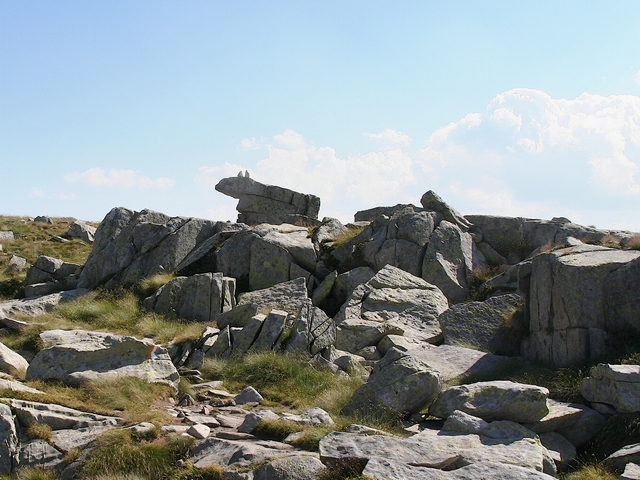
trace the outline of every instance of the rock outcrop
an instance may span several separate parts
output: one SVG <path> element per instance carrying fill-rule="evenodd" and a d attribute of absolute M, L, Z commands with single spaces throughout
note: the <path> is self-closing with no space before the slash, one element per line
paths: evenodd
<path fill-rule="evenodd" d="M 93 332 L 78 330 L 67 331 L 59 330 L 44 331 L 40 336 L 43 342 L 48 346 L 39 351 L 29 365 L 26 374 L 26 379 L 52 379 L 75 385 L 87 380 L 98 379 L 110 379 L 129 376 L 137 377 L 149 382 L 162 382 L 177 387 L 179 376 L 165 348 L 155 345 L 151 341 L 99 332 Z"/>
<path fill-rule="evenodd" d="M 306 217 L 317 220 L 320 206 L 320 199 L 316 196 L 309 194 L 303 194 L 281 187 L 262 184 L 248 177 L 229 177 L 221 180 L 214 188 L 218 191 L 239 200 L 237 207 L 239 213 L 237 222 L 252 225 L 266 223 L 277 225 L 283 223 L 295 223 L 298 219 L 304 223 Z"/>

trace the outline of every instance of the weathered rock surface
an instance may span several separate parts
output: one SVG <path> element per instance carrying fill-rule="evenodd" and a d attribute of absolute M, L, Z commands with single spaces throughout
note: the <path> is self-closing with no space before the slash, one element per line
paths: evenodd
<path fill-rule="evenodd" d="M 96 228 L 81 221 L 75 221 L 69 228 L 65 235 L 69 238 L 74 239 L 79 239 L 84 241 L 88 243 L 93 243 L 95 235 Z"/>
<path fill-rule="evenodd" d="M 459 380 L 472 375 L 486 375 L 509 364 L 510 358 L 480 352 L 466 348 L 444 345 L 436 347 L 424 343 L 404 351 L 392 347 L 375 366 L 367 383 L 357 389 L 345 410 L 366 412 L 378 408 L 386 409 L 403 414 L 416 412 L 432 404 L 447 382 Z"/>
<path fill-rule="evenodd" d="M 335 318 L 337 326 L 336 348 L 354 353 L 367 346 L 376 346 L 385 335 L 390 334 L 406 335 L 416 340 L 435 343 L 441 339 L 441 331 L 437 317 L 448 308 L 448 301 L 438 288 L 411 274 L 388 264 L 366 283 L 361 285 L 354 290 Z"/>
<path fill-rule="evenodd" d="M 426 249 L 422 265 L 421 276 L 428 282 L 438 286 L 450 301 L 457 302 L 466 298 L 469 293 L 469 277 L 474 268 L 474 255 L 473 240 L 470 234 L 462 230 L 456 225 L 445 220 L 441 222 L 435 230 Z"/>
<path fill-rule="evenodd" d="M 26 371 L 29 365 L 26 359 L 0 342 L 0 371 L 19 378 L 23 378 Z"/>
<path fill-rule="evenodd" d="M 179 376 L 165 348 L 153 344 L 149 339 L 139 340 L 133 337 L 122 336 L 105 333 L 79 330 L 66 331 L 58 330 L 51 330 L 41 333 L 40 338 L 49 346 L 39 351 L 27 369 L 27 379 L 55 379 L 70 384 L 77 384 L 91 379 L 133 376 L 149 382 L 163 382 L 177 387 Z"/>
<path fill-rule="evenodd" d="M 438 321 L 442 329 L 444 337 L 444 343 L 450 345 L 459 345 L 499 354 L 515 356 L 519 353 L 520 345 L 526 328 L 524 316 L 524 299 L 515 293 L 488 298 L 485 302 L 471 302 L 453 305 L 438 317 Z"/>
<path fill-rule="evenodd" d="M 254 480 L 315 480 L 327 469 L 320 460 L 310 455 L 293 455 L 275 459 L 267 463 L 255 471 L 254 476 Z"/>
<path fill-rule="evenodd" d="M 615 452 L 602 462 L 617 471 L 622 472 L 628 463 L 640 463 L 640 443 L 635 443 L 637 444 L 628 445 Z"/>
<path fill-rule="evenodd" d="M 585 399 L 591 402 L 604 403 L 613 406 L 618 412 L 627 413 L 640 412 L 640 365 L 621 365 L 599 364 L 591 369 L 588 377 L 583 379 L 581 387 L 581 393 Z"/>
<path fill-rule="evenodd" d="M 64 454 L 53 447 L 43 440 L 32 440 L 20 448 L 19 455 L 19 462 L 21 466 L 26 467 L 51 468 L 57 468 L 64 464 Z"/>
<path fill-rule="evenodd" d="M 245 442 L 234 440 L 228 440 L 214 437 L 210 437 L 195 446 L 192 450 L 192 455 L 190 459 L 196 468 L 201 468 L 214 465 L 244 465 L 261 462 L 283 456 L 292 454 L 293 447 L 283 443 L 271 441 L 263 441 Z"/>
<path fill-rule="evenodd" d="M 177 277 L 161 287 L 155 294 L 145 299 L 143 304 L 145 308 L 164 315 L 170 318 L 179 318 L 203 322 L 216 320 L 221 313 L 231 310 L 235 305 L 235 279 L 224 277 L 222 273 L 205 273 L 187 277 Z"/>
<path fill-rule="evenodd" d="M 190 252 L 196 248 L 203 242 L 226 227 L 226 222 L 216 222 L 200 219 L 180 217 L 170 217 L 161 213 L 148 210 L 136 212 L 123 208 L 114 208 L 107 214 L 96 231 L 94 245 L 78 281 L 78 286 L 82 288 L 93 288 L 99 285 L 110 287 L 134 284 L 145 278 L 162 273 L 173 273 Z"/>
<path fill-rule="evenodd" d="M 0 302 L 0 318 L 7 318 L 17 313 L 21 313 L 30 316 L 34 316 L 43 315 L 49 312 L 61 302 L 71 301 L 89 292 L 85 289 L 76 289 L 47 295 L 39 297 L 11 300 L 4 302 Z"/>
<path fill-rule="evenodd" d="M 583 362 L 591 358 L 596 358 L 606 352 L 609 325 L 605 311 L 605 301 L 604 286 L 609 275 L 640 256 L 639 251 L 624 251 L 588 245 L 582 245 L 539 255 L 533 258 L 530 291 L 530 337 L 523 345 L 523 353 L 529 358 L 560 366 Z"/>
<path fill-rule="evenodd" d="M 327 465 L 348 461 L 361 464 L 363 468 L 372 457 L 391 458 L 398 462 L 434 469 L 453 469 L 467 465 L 488 461 L 503 464 L 522 467 L 535 471 L 543 472 L 546 452 L 535 436 L 524 436 L 520 434 L 515 437 L 492 438 L 482 435 L 451 433 L 427 429 L 406 439 L 391 436 L 373 435 L 368 436 L 341 432 L 332 432 L 320 441 L 320 459 Z"/>
<path fill-rule="evenodd" d="M 430 414 L 444 419 L 457 410 L 488 420 L 509 420 L 522 423 L 538 421 L 548 414 L 547 400 L 549 392 L 546 388 L 533 385 L 522 384 L 509 381 L 488 381 L 451 387 L 443 391 L 429 408 Z"/>
<path fill-rule="evenodd" d="M 14 467 L 18 465 L 18 440 L 16 427 L 10 407 L 4 404 L 0 404 L 0 474 L 7 474 L 11 472 Z"/>
<path fill-rule="evenodd" d="M 585 243 L 597 243 L 612 232 L 578 225 L 560 219 L 553 221 L 515 217 L 506 217 L 483 215 L 467 215 L 464 217 L 474 225 L 470 232 L 480 232 L 482 236 L 482 243 L 488 244 L 494 251 L 507 260 L 509 264 L 514 264 L 523 260 L 535 250 L 546 245 L 550 246 L 566 244 L 569 237 L 578 239 Z"/>
<path fill-rule="evenodd" d="M 218 191 L 239 200 L 236 208 L 239 212 L 238 222 L 254 225 L 262 223 L 267 223 L 275 225 L 285 223 L 293 217 L 301 215 L 317 220 L 320 206 L 320 199 L 313 195 L 300 193 L 281 187 L 262 184 L 248 177 L 229 177 L 221 180 L 214 188 Z"/>
<path fill-rule="evenodd" d="M 34 423 L 42 423 L 48 425 L 54 430 L 75 429 L 114 426 L 123 421 L 117 417 L 106 416 L 82 411 L 54 404 L 29 401 L 7 398 L 3 398 L 2 401 L 10 406 L 22 426 L 28 426 Z"/>
<path fill-rule="evenodd" d="M 368 461 L 363 473 L 367 478 L 378 480 L 396 479 L 411 480 L 476 480 L 481 479 L 504 480 L 550 480 L 556 477 L 538 471 L 516 466 L 487 461 L 477 462 L 452 471 L 444 471 L 436 469 L 410 465 L 392 459 L 379 456 L 374 456 Z"/>

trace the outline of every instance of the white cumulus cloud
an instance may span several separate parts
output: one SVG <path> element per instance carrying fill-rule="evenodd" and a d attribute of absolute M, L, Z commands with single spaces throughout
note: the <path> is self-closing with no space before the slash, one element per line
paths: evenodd
<path fill-rule="evenodd" d="M 152 178 L 141 174 L 141 172 L 132 170 L 119 170 L 113 169 L 106 171 L 100 168 L 91 168 L 83 172 L 74 172 L 64 175 L 64 181 L 68 183 L 79 183 L 92 186 L 132 188 L 134 187 L 146 189 L 152 188 L 161 189 L 171 188 L 175 183 L 173 179 L 166 177 Z"/>
<path fill-rule="evenodd" d="M 640 97 L 631 95 L 604 96 L 585 93 L 573 99 L 555 99 L 543 91 L 519 87 L 497 95 L 482 112 L 471 112 L 431 133 L 420 150 L 408 151 L 408 136 L 390 129 L 368 136 L 382 142 L 377 148 L 363 154 L 338 156 L 333 146 L 316 147 L 299 132 L 288 130 L 260 143 L 266 144 L 267 154 L 251 171 L 251 177 L 262 183 L 278 185 L 305 193 L 313 193 L 322 199 L 321 216 L 335 216 L 343 221 L 351 221 L 356 211 L 377 206 L 410 203 L 417 205 L 424 191 L 433 190 L 452 206 L 464 214 L 489 214 L 549 219 L 563 215 L 576 222 L 606 228 L 618 228 L 623 225 L 628 229 L 640 230 L 640 128 Z M 223 177 L 234 176 L 245 167 L 228 163 L 217 167 L 202 166 L 195 180 L 202 185 L 213 186 Z"/>
<path fill-rule="evenodd" d="M 405 133 L 389 128 L 379 133 L 365 133 L 364 135 L 369 138 L 376 140 L 382 143 L 389 144 L 408 145 L 411 141 L 411 137 Z"/>
<path fill-rule="evenodd" d="M 241 140 L 241 147 L 245 150 L 256 150 L 260 148 L 260 142 L 258 139 L 254 138 L 245 138 Z"/>

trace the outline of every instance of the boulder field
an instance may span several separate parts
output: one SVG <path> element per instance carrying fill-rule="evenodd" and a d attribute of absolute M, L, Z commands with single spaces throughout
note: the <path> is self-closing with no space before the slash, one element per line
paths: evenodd
<path fill-rule="evenodd" d="M 262 406 L 259 392 L 243 392 L 250 402 L 206 384 L 200 388 L 225 402 L 194 401 L 172 408 L 183 424 L 163 427 L 198 439 L 190 454 L 196 469 L 216 464 L 236 472 L 227 478 L 318 478 L 326 469 L 348 464 L 372 479 L 551 478 L 576 455 L 576 450 L 596 435 L 611 414 L 640 412 L 640 366 L 599 364 L 593 368 L 580 389 L 587 405 L 556 401 L 545 387 L 494 379 L 527 361 L 558 367 L 593 363 L 615 351 L 617 339 L 636 335 L 640 325 L 640 251 L 622 248 L 637 234 L 579 226 L 562 217 L 548 220 L 460 214 L 430 190 L 417 205 L 398 205 L 357 212 L 353 223 L 345 225 L 333 218 L 317 219 L 321 199 L 240 176 L 221 180 L 216 189 L 239 200 L 237 223 L 169 216 L 149 210 L 138 212 L 118 207 L 110 211 L 95 231 L 74 227 L 94 247 L 84 266 L 42 256 L 29 268 L 25 282 L 26 298 L 0 303 L 0 320 L 6 329 L 20 329 L 26 316 L 36 316 L 99 287 L 130 287 L 161 273 L 174 277 L 143 301 L 144 308 L 165 316 L 204 325 L 198 341 L 157 345 L 149 340 L 99 332 L 50 330 L 39 335 L 45 347 L 28 360 L 0 344 L 0 370 L 8 375 L 2 388 L 29 389 L 15 378 L 52 379 L 73 385 L 88 379 L 132 376 L 177 387 L 180 368 L 199 369 L 207 358 L 232 358 L 261 350 L 300 354 L 340 375 L 358 374 L 365 380 L 343 410 L 356 416 L 388 411 L 406 420 L 407 438 L 356 425 L 322 438 L 318 454 L 300 451 L 287 443 L 260 440 L 250 434 L 258 423 L 269 419 L 332 424 L 326 412 L 310 411 L 284 418 Z M 19 465 L 48 465 L 68 470 L 63 454 L 74 448 L 87 448 L 96 435 L 108 428 L 120 428 L 121 419 L 69 410 L 55 405 L 4 399 L 0 405 L 0 473 L 9 473 Z M 21 442 L 20 430 L 34 421 L 50 424 L 54 440 Z M 612 455 L 609 464 L 620 470 L 634 471 L 638 445 L 630 445 Z M 258 463 L 260 468 L 239 471 L 237 467 Z"/>

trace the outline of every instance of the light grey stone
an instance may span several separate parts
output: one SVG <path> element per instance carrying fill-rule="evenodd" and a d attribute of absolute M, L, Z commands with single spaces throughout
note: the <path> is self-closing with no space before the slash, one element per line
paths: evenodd
<path fill-rule="evenodd" d="M 246 353 L 254 342 L 258 335 L 267 315 L 259 314 L 253 317 L 242 329 L 233 336 L 232 355 L 239 356 Z"/>
<path fill-rule="evenodd" d="M 123 420 L 117 417 L 101 415 L 69 408 L 60 405 L 6 398 L 2 398 L 2 401 L 10 406 L 13 410 L 21 425 L 27 426 L 35 422 L 47 424 L 54 430 L 81 428 L 115 426 Z"/>
<path fill-rule="evenodd" d="M 0 389 L 5 389 L 18 392 L 22 392 L 34 394 L 45 394 L 45 392 L 39 390 L 28 386 L 22 383 L 4 378 L 0 378 Z"/>
<path fill-rule="evenodd" d="M 368 462 L 363 472 L 366 477 L 375 480 L 400 479 L 407 480 L 476 480 L 481 479 L 504 480 L 552 480 L 554 477 L 538 471 L 527 468 L 506 464 L 487 461 L 476 462 L 451 471 L 444 471 L 437 469 L 411 465 L 389 458 L 374 456 Z"/>
<path fill-rule="evenodd" d="M 215 321 L 221 313 L 232 309 L 235 305 L 235 279 L 224 277 L 222 273 L 205 273 L 187 277 L 176 277 L 163 286 L 153 295 L 144 300 L 144 304 L 146 308 L 171 318 L 179 318 L 197 321 Z"/>
<path fill-rule="evenodd" d="M 258 313 L 268 314 L 273 309 L 283 310 L 295 317 L 297 316 L 302 305 L 308 298 L 305 278 L 298 278 L 293 280 L 278 284 L 274 286 L 267 288 L 240 294 L 238 300 L 238 306 L 246 304 L 254 304 L 258 305 Z"/>
<path fill-rule="evenodd" d="M 0 474 L 4 475 L 9 474 L 18 463 L 18 440 L 17 431 L 12 412 L 9 406 L 4 404 L 0 404 Z"/>
<path fill-rule="evenodd" d="M 215 187 L 217 191 L 239 200 L 237 208 L 239 213 L 238 222 L 254 225 L 262 223 L 277 224 L 283 223 L 290 214 L 297 214 L 317 219 L 320 203 L 320 199 L 316 196 L 308 194 L 303 194 L 281 187 L 262 184 L 248 177 L 229 177 L 221 180 Z"/>
<path fill-rule="evenodd" d="M 401 414 L 414 413 L 431 405 L 441 391 L 443 386 L 449 382 L 458 382 L 470 375 L 485 375 L 510 365 L 511 360 L 507 357 L 498 356 L 460 347 L 444 345 L 437 347 L 422 343 L 406 351 L 391 348 L 374 368 L 367 383 L 357 389 L 345 410 L 367 412 L 378 407 Z"/>
<path fill-rule="evenodd" d="M 65 453 L 75 449 L 82 450 L 86 450 L 95 440 L 99 435 L 113 427 L 105 426 L 92 426 L 94 427 L 73 428 L 69 428 L 54 430 L 52 433 L 51 444 L 58 450 Z"/>
<path fill-rule="evenodd" d="M 480 434 L 489 424 L 484 420 L 456 409 L 452 414 L 447 417 L 442 427 L 442 431 L 448 432 Z"/>
<path fill-rule="evenodd" d="M 243 433 L 251 433 L 261 421 L 268 420 L 279 420 L 280 416 L 270 410 L 259 410 L 247 414 L 242 424 L 238 428 L 238 432 Z"/>
<path fill-rule="evenodd" d="M 145 278 L 162 273 L 173 273 L 190 252 L 223 228 L 227 222 L 215 222 L 207 220 L 179 217 L 170 217 L 161 213 L 148 210 L 136 212 L 122 208 L 114 208 L 105 217 L 95 232 L 94 245 L 77 283 L 80 288 L 93 288 L 104 283 L 105 287 L 126 286 L 134 284 Z"/>
<path fill-rule="evenodd" d="M 584 362 L 591 358 L 602 354 L 601 347 L 591 352 L 591 343 L 599 344 L 598 340 L 602 337 L 601 332 L 607 330 L 607 319 L 604 308 L 605 304 L 604 286 L 610 274 L 640 256 L 639 251 L 623 251 L 588 245 L 576 246 L 538 255 L 533 258 L 530 289 L 530 328 L 531 334 L 527 348 L 523 349 L 525 355 L 529 358 L 560 366 Z"/>
<path fill-rule="evenodd" d="M 20 313 L 33 317 L 45 314 L 49 312 L 60 303 L 71 301 L 89 292 L 85 289 L 76 289 L 52 294 L 41 297 L 12 300 L 4 302 L 0 302 L 0 318 L 7 317 Z"/>
<path fill-rule="evenodd" d="M 65 463 L 64 458 L 64 454 L 53 447 L 43 440 L 34 440 L 21 447 L 19 454 L 19 460 L 20 466 L 25 467 L 54 468 L 62 466 Z"/>
<path fill-rule="evenodd" d="M 205 354 L 205 357 L 217 358 L 215 357 L 226 358 L 231 354 L 232 350 L 232 346 L 231 331 L 229 326 L 225 326 L 220 332 L 212 346 L 209 348 Z"/>
<path fill-rule="evenodd" d="M 209 435 L 211 430 L 209 426 L 202 424 L 197 424 L 191 426 L 186 433 L 191 436 L 197 439 L 206 439 Z"/>
<path fill-rule="evenodd" d="M 356 288 L 335 318 L 337 326 L 336 345 L 339 349 L 350 351 L 354 353 L 367 346 L 376 345 L 386 334 L 399 334 L 423 341 L 436 342 L 441 338 L 441 330 L 436 318 L 448 308 L 448 301 L 438 288 L 411 274 L 388 264 L 366 283 Z"/>
<path fill-rule="evenodd" d="M 478 462 L 489 461 L 523 467 L 541 472 L 543 468 L 545 451 L 536 438 L 526 437 L 516 437 L 508 439 L 494 439 L 480 435 L 448 433 L 427 429 L 406 439 L 392 436 L 372 435 L 362 435 L 340 432 L 331 432 L 320 441 L 320 457 L 325 466 L 346 461 L 359 462 L 363 465 L 372 457 L 392 458 L 397 461 L 409 464 L 438 469 L 449 469 Z"/>
<path fill-rule="evenodd" d="M 41 333 L 41 338 L 49 346 L 39 351 L 30 364 L 26 375 L 26 379 L 54 379 L 70 384 L 77 384 L 90 379 L 111 379 L 129 376 L 134 376 L 149 382 L 162 382 L 177 387 L 179 376 L 165 348 L 155 344 L 149 339 L 141 340 L 131 337 L 80 330 L 65 331 L 61 330 L 52 330 Z"/>
<path fill-rule="evenodd" d="M 581 391 L 584 398 L 590 402 L 606 403 L 613 406 L 618 412 L 631 413 L 640 411 L 640 365 L 621 365 L 599 364 L 591 368 L 589 376 L 582 380 Z"/>
<path fill-rule="evenodd" d="M 429 408 L 429 414 L 442 418 L 446 418 L 456 410 L 460 410 L 488 421 L 493 420 L 510 420 L 516 422 L 534 422 L 542 418 L 548 413 L 547 400 L 549 392 L 546 388 L 533 385 L 522 384 L 509 381 L 488 381 L 451 387 L 443 391 Z"/>
<path fill-rule="evenodd" d="M 287 444 L 269 441 L 251 442 L 224 439 L 211 436 L 194 446 L 191 451 L 192 455 L 189 459 L 196 468 L 201 468 L 214 465 L 220 465 L 224 466 L 233 465 L 247 465 L 261 462 L 282 456 L 291 455 L 293 448 Z"/>
<path fill-rule="evenodd" d="M 250 403 L 260 403 L 264 400 L 262 396 L 254 387 L 248 386 L 239 393 L 234 399 L 236 404 L 239 405 Z"/>
<path fill-rule="evenodd" d="M 23 378 L 29 365 L 26 359 L 2 343 L 0 341 L 0 371 L 18 378 Z"/>
<path fill-rule="evenodd" d="M 557 401 L 549 398 L 547 402 L 549 413 L 536 422 L 530 423 L 524 425 L 531 430 L 539 434 L 569 428 L 577 422 L 585 412 L 591 409 L 583 405 L 575 403 L 569 403 Z"/>
<path fill-rule="evenodd" d="M 269 312 L 262 324 L 262 327 L 257 337 L 248 351 L 268 351 L 274 349 L 277 345 L 280 338 L 287 324 L 287 318 L 289 314 L 286 311 L 274 309 Z"/>
<path fill-rule="evenodd" d="M 605 418 L 599 413 L 592 409 L 585 408 L 579 419 L 571 426 L 562 428 L 556 431 L 560 434 L 575 446 L 579 447 L 585 444 L 590 440 L 601 430 L 605 423 Z"/>
<path fill-rule="evenodd" d="M 555 432 L 547 432 L 539 435 L 540 441 L 544 447 L 548 450 L 556 465 L 559 469 L 567 465 L 571 461 L 576 458 L 576 447 L 573 445 L 561 435 Z"/>
<path fill-rule="evenodd" d="M 508 294 L 492 297 L 482 302 L 471 302 L 453 305 L 439 316 L 438 320 L 443 332 L 445 344 L 463 346 L 504 355 L 518 356 L 521 342 L 526 329 L 524 311 L 525 303 L 523 298 L 515 294 Z"/>
<path fill-rule="evenodd" d="M 96 230 L 96 228 L 83 222 L 79 221 L 75 221 L 75 222 L 71 224 L 67 232 L 66 231 L 66 236 L 70 238 L 76 238 L 84 241 L 88 243 L 93 243 Z"/>
<path fill-rule="evenodd" d="M 425 209 L 435 211 L 441 214 L 445 220 L 457 226 L 464 231 L 466 231 L 472 226 L 471 222 L 454 209 L 444 202 L 441 197 L 431 190 L 429 190 L 421 197 L 421 204 Z"/>
<path fill-rule="evenodd" d="M 423 260 L 421 276 L 429 283 L 437 286 L 451 302 L 458 302 L 469 296 L 469 277 L 474 268 L 473 261 L 473 241 L 471 235 L 463 231 L 457 226 L 447 221 L 442 221 L 435 230 L 430 240 Z"/>
<path fill-rule="evenodd" d="M 297 455 L 278 458 L 269 462 L 254 472 L 254 480 L 316 480 L 327 468 L 315 457 L 308 455 Z"/>
<path fill-rule="evenodd" d="M 9 260 L 8 266 L 3 273 L 14 273 L 24 271 L 27 267 L 27 261 L 25 258 L 14 255 L 13 254 Z"/>
<path fill-rule="evenodd" d="M 635 463 L 628 463 L 625 467 L 624 471 L 620 477 L 620 480 L 640 480 L 640 466 Z"/>

